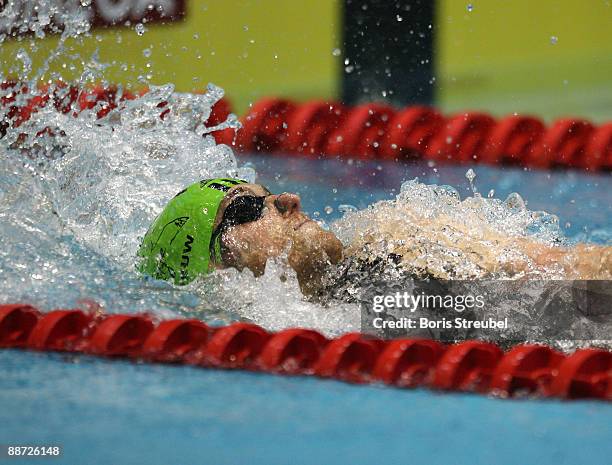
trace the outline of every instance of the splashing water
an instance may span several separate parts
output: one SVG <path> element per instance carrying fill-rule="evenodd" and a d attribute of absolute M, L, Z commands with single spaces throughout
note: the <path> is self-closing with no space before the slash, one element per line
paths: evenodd
<path fill-rule="evenodd" d="M 450 185 L 425 185 L 416 179 L 405 182 L 395 200 L 379 202 L 364 210 L 349 209 L 341 220 L 335 223 L 333 229 L 339 238 L 347 245 L 367 236 L 381 236 L 381 231 L 390 228 L 388 238 L 402 239 L 402 234 L 392 232 L 393 229 L 406 231 L 404 236 L 426 234 L 427 223 L 433 223 L 438 220 L 469 232 L 466 237 L 481 238 L 491 235 L 506 237 L 528 237 L 533 240 L 550 245 L 569 245 L 560 228 L 558 218 L 545 212 L 528 210 L 524 201 L 518 193 L 510 194 L 505 201 L 491 197 L 484 198 L 478 194 L 472 182 L 475 177 L 474 172 L 470 169 L 467 174 L 474 196 L 461 199 L 458 191 Z M 448 234 L 449 242 L 453 239 L 450 230 Z M 440 262 L 439 266 L 443 267 L 445 262 Z"/>

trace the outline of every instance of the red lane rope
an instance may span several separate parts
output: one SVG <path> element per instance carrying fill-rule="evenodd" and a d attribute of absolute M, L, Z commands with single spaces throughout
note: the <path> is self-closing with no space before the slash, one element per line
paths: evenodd
<path fill-rule="evenodd" d="M 612 122 L 596 125 L 584 119 L 561 118 L 547 126 L 537 116 L 513 115 L 497 119 L 483 112 L 465 112 L 445 116 L 432 107 L 410 106 L 399 110 L 377 102 L 352 107 L 336 102 L 315 101 L 302 103 L 276 98 L 265 98 L 256 103 L 241 120 L 243 127 L 236 135 L 232 129 L 213 132 L 216 142 L 234 146 L 238 151 L 289 154 L 330 157 L 354 157 L 364 159 L 425 159 L 438 162 L 499 164 L 548 169 L 559 167 L 582 169 L 592 171 L 612 171 Z M 119 95 L 116 87 L 97 87 L 82 89 L 65 84 L 58 86 L 46 96 L 44 91 L 21 106 L 16 105 L 17 96 L 28 91 L 24 84 L 12 81 L 0 83 L 2 89 L 11 89 L 11 93 L 1 99 L 0 105 L 9 107 L 6 121 L 0 123 L 0 131 L 9 124 L 17 128 L 40 108 L 51 102 L 58 110 L 76 115 L 85 109 L 96 108 L 98 117 L 103 117 L 123 101 L 133 99 L 140 95 L 125 91 Z M 224 121 L 231 111 L 229 101 L 222 99 L 214 105 L 206 124 L 211 127 Z M 161 113 L 163 119 L 168 110 Z"/>
<path fill-rule="evenodd" d="M 403 160 L 421 158 L 438 162 L 503 164 L 546 169 L 561 167 L 598 171 L 612 169 L 612 122 L 597 126 L 583 119 L 560 118 L 548 127 L 537 117 L 513 115 L 498 119 L 481 112 L 465 112 L 446 116 L 429 107 L 415 106 L 398 109 L 376 103 L 348 107 L 335 102 L 317 102 L 298 103 L 283 99 L 268 98 L 257 102 L 242 119 L 243 127 L 234 142 L 232 133 L 225 133 L 217 138 L 218 142 L 234 145 L 240 152 L 254 152 L 352 157 L 366 159 L 396 159 Z"/>
<path fill-rule="evenodd" d="M 273 333 L 253 324 L 237 323 L 217 328 L 210 327 L 198 320 L 178 319 L 158 322 L 149 315 L 94 314 L 76 310 L 59 310 L 43 313 L 26 304 L 0 305 L 0 348 L 19 348 L 43 351 L 60 351 L 112 357 L 122 357 L 152 362 L 179 363 L 202 367 L 249 370 L 289 375 L 310 375 L 356 383 L 380 383 L 400 387 L 427 387 L 441 390 L 474 392 L 509 397 L 532 395 L 567 399 L 584 398 L 612 400 L 612 352 L 600 349 L 581 349 L 568 356 L 545 346 L 532 344 L 518 345 L 505 353 L 496 345 L 480 341 L 469 341 L 447 346 L 434 340 L 414 339 L 380 340 L 357 333 L 350 333 L 330 340 L 314 330 L 293 328 Z"/>

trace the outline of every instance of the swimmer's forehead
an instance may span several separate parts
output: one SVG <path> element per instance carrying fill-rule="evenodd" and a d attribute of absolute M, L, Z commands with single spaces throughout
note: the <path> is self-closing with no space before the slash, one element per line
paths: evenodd
<path fill-rule="evenodd" d="M 248 183 L 242 183 L 244 184 L 239 184 L 230 188 L 224 199 L 233 198 L 239 195 L 247 195 L 264 196 L 271 195 L 271 192 L 264 186 L 260 184 Z"/>

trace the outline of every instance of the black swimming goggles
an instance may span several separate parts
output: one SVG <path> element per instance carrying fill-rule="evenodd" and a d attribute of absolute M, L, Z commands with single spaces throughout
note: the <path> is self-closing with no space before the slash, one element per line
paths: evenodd
<path fill-rule="evenodd" d="M 267 196 L 272 195 L 268 190 L 268 195 L 264 196 L 242 195 L 235 198 L 226 208 L 223 214 L 221 221 L 213 233 L 210 242 L 210 251 L 211 257 L 214 257 L 216 261 L 220 261 L 220 238 L 222 233 L 229 227 L 256 221 L 262 217 L 265 204 L 265 200 Z"/>
<path fill-rule="evenodd" d="M 226 208 L 221 221 L 217 229 L 223 225 L 227 227 L 246 223 L 256 221 L 262 217 L 266 195 L 265 196 L 243 195 L 235 198 Z"/>

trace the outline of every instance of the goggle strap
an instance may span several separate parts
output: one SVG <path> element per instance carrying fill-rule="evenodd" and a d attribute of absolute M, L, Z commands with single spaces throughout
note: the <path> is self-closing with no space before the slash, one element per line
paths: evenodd
<path fill-rule="evenodd" d="M 212 269 L 213 264 L 222 264 L 221 247 L 221 239 L 222 229 L 220 224 L 219 226 L 214 232 L 212 236 L 211 241 L 209 253 L 210 253 L 209 269 Z"/>

